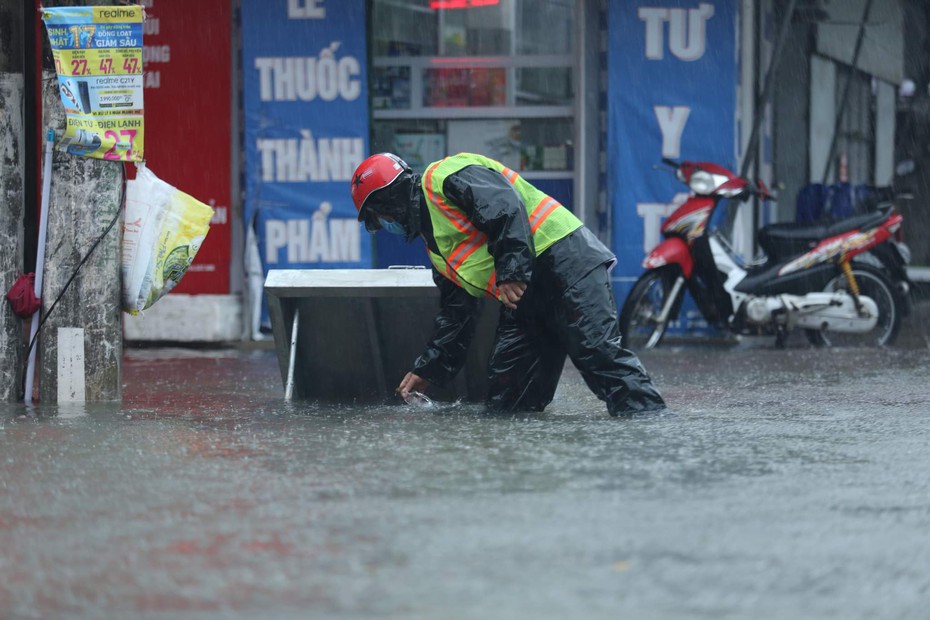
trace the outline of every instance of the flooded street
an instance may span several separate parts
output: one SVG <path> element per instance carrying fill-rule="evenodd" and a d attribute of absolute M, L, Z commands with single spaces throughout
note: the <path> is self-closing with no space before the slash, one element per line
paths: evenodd
<path fill-rule="evenodd" d="M 612 419 L 572 369 L 566 372 L 554 402 L 545 413 L 513 418 L 488 416 L 476 405 L 333 407 L 310 403 L 285 404 L 276 358 L 271 350 L 132 349 L 126 352 L 122 405 L 39 406 L 26 417 L 24 405 L 0 405 L 0 615 L 4 618 L 669 618 L 926 618 L 930 594 L 930 358 L 925 345 L 887 350 L 776 350 L 767 343 L 757 346 L 667 348 L 641 356 L 671 407 L 668 413 L 636 419 Z"/>

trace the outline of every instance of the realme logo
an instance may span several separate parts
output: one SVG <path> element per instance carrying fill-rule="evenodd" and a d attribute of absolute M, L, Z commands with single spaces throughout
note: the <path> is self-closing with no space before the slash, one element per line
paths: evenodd
<path fill-rule="evenodd" d="M 101 17 L 108 18 L 133 18 L 135 15 L 135 10 L 121 9 L 108 10 L 104 9 L 100 11 Z"/>

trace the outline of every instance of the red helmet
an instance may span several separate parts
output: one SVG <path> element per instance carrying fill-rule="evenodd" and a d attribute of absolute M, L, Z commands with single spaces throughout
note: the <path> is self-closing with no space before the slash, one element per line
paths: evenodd
<path fill-rule="evenodd" d="M 371 194 L 390 185 L 406 170 L 410 170 L 409 166 L 396 155 L 389 153 L 380 153 L 371 156 L 364 160 L 357 168 L 351 180 L 351 196 L 359 214 L 358 220 L 362 221 L 364 217 L 362 211 L 364 204 Z"/>

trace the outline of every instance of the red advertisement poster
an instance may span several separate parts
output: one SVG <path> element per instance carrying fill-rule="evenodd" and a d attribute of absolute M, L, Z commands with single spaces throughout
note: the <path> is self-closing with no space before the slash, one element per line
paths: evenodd
<path fill-rule="evenodd" d="M 146 164 L 158 177 L 212 207 L 215 211 L 206 240 L 182 280 L 171 292 L 191 294 L 225 294 L 229 292 L 231 230 L 230 225 L 230 0 L 141 0 L 145 11 L 143 56 L 146 140 Z"/>

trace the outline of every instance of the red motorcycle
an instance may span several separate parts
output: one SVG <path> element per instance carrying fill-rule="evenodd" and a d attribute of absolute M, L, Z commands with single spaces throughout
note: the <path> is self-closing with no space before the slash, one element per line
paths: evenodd
<path fill-rule="evenodd" d="M 642 261 L 646 271 L 639 277 L 621 308 L 620 325 L 626 347 L 634 350 L 659 346 L 669 326 L 677 320 L 687 289 L 707 323 L 740 335 L 774 335 L 776 346 L 784 347 L 789 334 L 796 328 L 803 329 L 809 341 L 816 346 L 892 345 L 899 330 L 901 318 L 908 313 L 907 247 L 894 239 L 904 220 L 889 201 L 872 212 L 835 221 L 810 225 L 774 224 L 761 228 L 757 238 L 766 258 L 748 265 L 734 251 L 721 231 L 708 225 L 717 207 L 731 199 L 741 203 L 756 195 L 763 200 L 772 198 L 762 182 L 751 182 L 714 163 L 663 160 L 693 192 L 665 221 L 660 229 L 664 240 Z"/>

